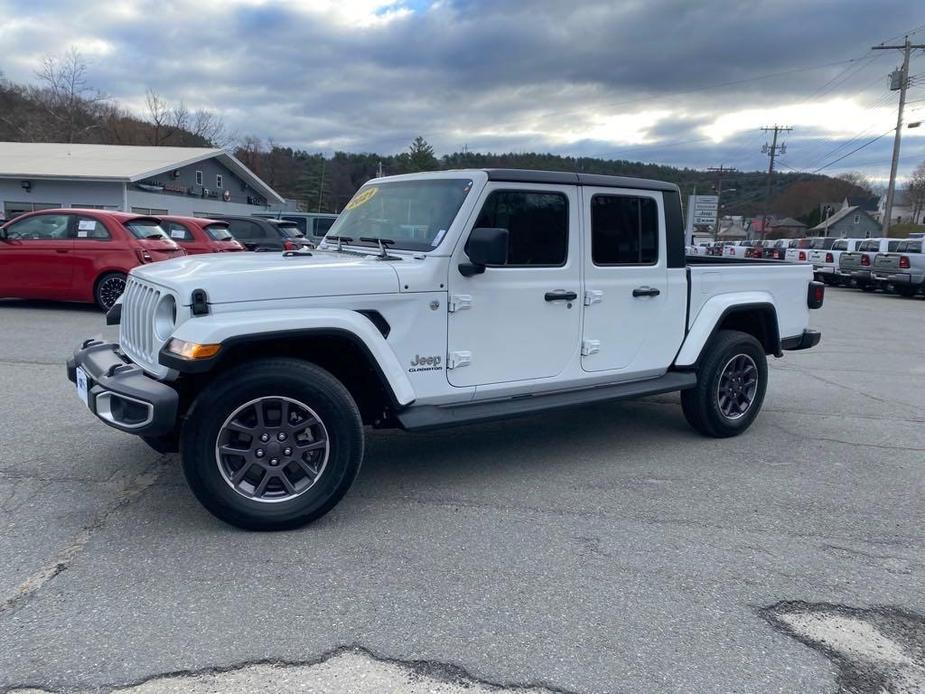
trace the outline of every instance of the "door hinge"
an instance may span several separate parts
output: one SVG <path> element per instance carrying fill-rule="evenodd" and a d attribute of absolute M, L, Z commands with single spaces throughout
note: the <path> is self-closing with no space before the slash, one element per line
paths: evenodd
<path fill-rule="evenodd" d="M 587 290 L 584 295 L 584 306 L 590 306 L 593 304 L 602 302 L 603 291 L 599 290 Z"/>
<path fill-rule="evenodd" d="M 598 353 L 600 350 L 600 340 L 583 340 L 581 347 L 581 356 L 589 356 Z"/>
<path fill-rule="evenodd" d="M 471 295 L 459 294 L 461 295 L 452 295 L 448 304 L 448 312 L 451 313 L 471 308 L 472 303 L 472 299 Z"/>
<path fill-rule="evenodd" d="M 460 368 L 471 364 L 471 351 L 455 351 L 449 353 L 447 363 L 447 369 L 453 369 Z"/>

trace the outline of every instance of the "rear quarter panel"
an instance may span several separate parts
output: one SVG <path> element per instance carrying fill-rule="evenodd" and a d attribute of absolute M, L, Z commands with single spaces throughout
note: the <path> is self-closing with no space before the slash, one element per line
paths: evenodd
<path fill-rule="evenodd" d="M 703 346 L 712 334 L 717 323 L 726 310 L 746 304 L 770 304 L 776 311 L 780 339 L 800 335 L 809 326 L 809 310 L 807 304 L 808 285 L 813 278 L 812 266 L 806 265 L 778 265 L 767 263 L 744 264 L 690 266 L 691 287 L 687 337 L 675 363 L 680 366 L 687 366 L 695 363 Z"/>

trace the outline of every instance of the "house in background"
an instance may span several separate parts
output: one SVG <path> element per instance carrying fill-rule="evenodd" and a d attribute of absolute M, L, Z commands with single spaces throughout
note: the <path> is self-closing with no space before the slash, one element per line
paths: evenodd
<path fill-rule="evenodd" d="M 877 237 L 881 231 L 881 225 L 870 213 L 858 206 L 848 206 L 842 208 L 819 224 L 807 231 L 807 236 L 823 236 L 847 238 L 858 238 Z"/>
<path fill-rule="evenodd" d="M 896 190 L 891 213 L 891 224 L 903 224 L 908 223 L 921 224 L 925 224 L 925 209 L 919 209 L 917 215 L 913 201 L 906 191 L 902 190 Z M 882 195 L 880 201 L 876 215 L 877 220 L 883 222 L 885 215 L 886 195 Z"/>
<path fill-rule="evenodd" d="M 807 225 L 791 217 L 784 217 L 786 218 L 769 220 L 767 238 L 804 238 L 808 229 Z"/>
<path fill-rule="evenodd" d="M 0 142 L 0 213 L 8 219 L 29 211 L 52 208 L 73 207 L 119 210 L 141 214 L 207 216 L 215 214 L 247 215 L 286 205 L 284 199 L 235 157 L 221 149 L 80 144 Z"/>

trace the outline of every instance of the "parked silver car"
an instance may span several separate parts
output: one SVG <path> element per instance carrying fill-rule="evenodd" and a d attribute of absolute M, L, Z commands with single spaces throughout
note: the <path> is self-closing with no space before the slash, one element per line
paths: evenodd
<path fill-rule="evenodd" d="M 846 282 L 851 281 L 859 288 L 865 291 L 874 291 L 877 287 L 877 283 L 873 280 L 871 272 L 875 256 L 879 253 L 894 252 L 901 241 L 900 239 L 877 238 L 866 239 L 859 244 L 856 251 L 850 252 L 846 251 L 841 253 L 839 260 L 839 278 Z"/>
<path fill-rule="evenodd" d="M 922 248 L 925 243 L 922 239 L 909 239 L 898 243 L 894 252 L 880 253 L 875 257 L 872 268 L 873 281 L 883 288 L 892 287 L 895 292 L 903 296 L 910 297 L 925 289 L 925 255 Z"/>

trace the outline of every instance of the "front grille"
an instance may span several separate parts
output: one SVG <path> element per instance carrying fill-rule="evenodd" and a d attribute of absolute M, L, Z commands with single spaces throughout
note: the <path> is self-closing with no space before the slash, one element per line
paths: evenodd
<path fill-rule="evenodd" d="M 120 325 L 120 345 L 124 353 L 145 370 L 160 376 L 165 375 L 167 370 L 158 363 L 158 355 L 163 343 L 155 334 L 155 310 L 164 292 L 160 288 L 150 285 L 130 276 L 127 281 L 126 288 L 122 298 L 123 309 Z"/>

